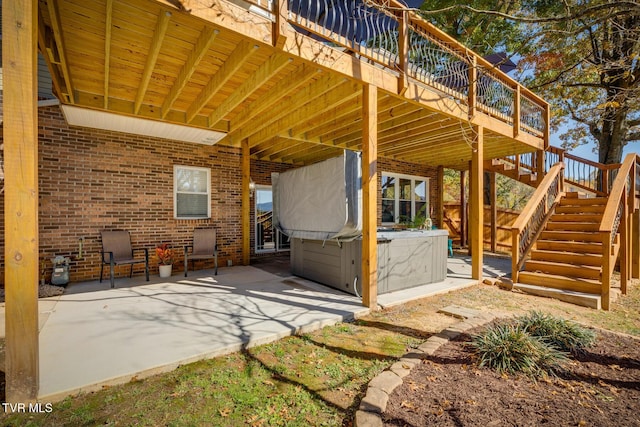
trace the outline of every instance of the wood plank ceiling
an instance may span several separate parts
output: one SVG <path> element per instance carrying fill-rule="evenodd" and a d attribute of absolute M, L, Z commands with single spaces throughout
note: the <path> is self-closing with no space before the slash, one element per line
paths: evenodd
<path fill-rule="evenodd" d="M 335 156 L 343 149 L 359 150 L 361 146 L 362 82 L 326 69 L 234 31 L 233 20 L 228 27 L 218 26 L 161 2 L 150 0 L 40 0 L 39 49 L 45 53 L 53 79 L 54 90 L 62 103 L 121 114 L 220 131 L 228 133 L 218 144 L 238 146 L 243 139 L 248 139 L 252 158 L 301 165 Z M 473 131 L 468 122 L 455 119 L 443 112 L 430 110 L 401 96 L 381 91 L 379 95 L 379 156 L 431 165 L 466 169 L 471 158 Z M 487 129 L 485 136 L 485 159 L 531 150 L 531 147 Z"/>

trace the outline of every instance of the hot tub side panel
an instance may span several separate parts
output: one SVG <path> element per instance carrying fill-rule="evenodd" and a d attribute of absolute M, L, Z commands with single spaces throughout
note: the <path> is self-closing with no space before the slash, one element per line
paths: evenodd
<path fill-rule="evenodd" d="M 383 242 L 379 241 L 378 248 L 386 247 L 387 256 L 383 263 L 379 260 L 378 281 L 378 293 L 381 294 L 443 281 L 446 277 L 447 267 L 447 235 L 436 235 L 427 237 L 405 238 L 394 239 Z"/>
<path fill-rule="evenodd" d="M 394 234 L 397 238 L 378 237 L 378 294 L 386 293 L 442 281 L 446 278 L 447 266 L 447 232 L 430 232 L 426 234 Z M 362 294 L 361 283 L 361 239 L 339 244 L 333 241 L 291 239 L 291 263 L 292 273 L 358 296 Z"/>

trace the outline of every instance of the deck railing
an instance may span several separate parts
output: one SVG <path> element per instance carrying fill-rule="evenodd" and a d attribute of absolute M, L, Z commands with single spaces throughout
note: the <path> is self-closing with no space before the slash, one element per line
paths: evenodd
<path fill-rule="evenodd" d="M 564 190 L 563 170 L 565 166 L 561 163 L 557 163 L 547 173 L 518 218 L 512 226 L 512 280 L 517 283 L 519 271 L 538 236 L 544 227 L 548 219 L 554 211 L 557 204 Z"/>
<path fill-rule="evenodd" d="M 350 52 L 364 60 L 397 74 L 400 80 L 412 78 L 467 106 L 471 116 L 477 110 L 514 126 L 514 135 L 523 132 L 547 139 L 548 104 L 501 71 L 494 65 L 468 49 L 395 0 L 287 0 L 287 19 L 297 30 L 326 43 Z"/>
<path fill-rule="evenodd" d="M 611 279 L 618 255 L 620 255 L 620 271 L 621 293 L 626 294 L 627 282 L 631 275 L 633 246 L 631 240 L 631 226 L 633 214 L 637 205 L 636 199 L 640 161 L 640 156 L 633 154 L 628 154 L 618 172 L 611 189 L 599 229 L 602 245 L 602 259 L 603 263 L 601 297 L 603 309 L 608 310 L 610 302 Z M 615 244 L 618 231 L 619 235 L 619 244 Z M 634 257 L 639 256 L 635 252 Z"/>
<path fill-rule="evenodd" d="M 608 165 L 592 161 L 566 153 L 562 148 L 551 146 L 547 149 L 545 162 L 547 169 L 557 161 L 564 162 L 565 166 L 565 181 L 570 184 L 598 195 L 605 196 L 610 192 L 613 181 L 621 164 L 612 164 Z"/>

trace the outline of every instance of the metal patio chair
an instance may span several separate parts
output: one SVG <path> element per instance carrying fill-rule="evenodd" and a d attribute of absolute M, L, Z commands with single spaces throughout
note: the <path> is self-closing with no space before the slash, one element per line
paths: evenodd
<path fill-rule="evenodd" d="M 216 229 L 194 229 L 193 236 L 193 245 L 185 245 L 184 250 L 184 267 L 185 277 L 187 277 L 188 271 L 188 262 L 190 261 L 201 260 L 214 259 L 215 273 L 213 274 L 217 275 L 218 269 L 218 262 L 217 257 L 218 249 L 216 239 Z M 189 253 L 189 248 L 192 251 Z"/>
<path fill-rule="evenodd" d="M 110 278 L 111 288 L 115 288 L 114 281 L 114 270 L 117 265 L 130 265 L 130 277 L 132 277 L 133 267 L 136 264 L 140 264 L 144 263 L 145 267 L 146 280 L 149 281 L 149 257 L 147 248 L 132 248 L 129 231 L 101 231 L 102 244 L 101 257 L 102 259 L 100 273 L 100 282 L 102 282 L 104 265 L 110 265 Z M 135 256 L 135 252 L 143 251 L 144 259 Z"/>

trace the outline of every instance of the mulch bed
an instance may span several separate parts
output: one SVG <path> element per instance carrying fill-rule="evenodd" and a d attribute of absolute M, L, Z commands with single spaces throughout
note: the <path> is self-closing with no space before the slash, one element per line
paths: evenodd
<path fill-rule="evenodd" d="M 423 363 L 413 368 L 401 385 L 391 394 L 383 418 L 385 426 L 583 426 L 640 426 L 640 339 L 598 330 L 596 344 L 577 357 L 571 359 L 557 377 L 534 381 L 524 376 L 501 375 L 488 369 L 477 367 L 473 356 L 466 344 L 474 330 L 440 347 L 434 355 L 426 358 Z"/>

